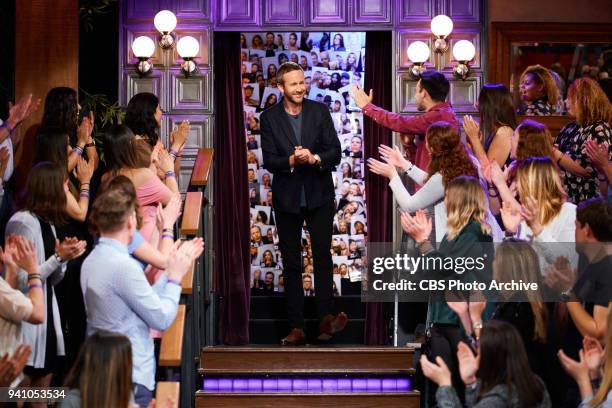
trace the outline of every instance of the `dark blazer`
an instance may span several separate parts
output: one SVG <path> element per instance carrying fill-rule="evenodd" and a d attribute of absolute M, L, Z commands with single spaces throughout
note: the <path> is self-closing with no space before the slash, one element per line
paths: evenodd
<path fill-rule="evenodd" d="M 329 110 L 325 104 L 304 99 L 302 110 L 302 147 L 310 150 L 314 154 L 318 154 L 321 159 L 321 165 L 297 164 L 292 171 L 289 165 L 289 159 L 298 144 L 283 105 L 282 101 L 262 113 L 260 118 L 261 140 L 264 167 L 275 175 L 272 187 L 273 207 L 281 211 L 298 214 L 300 210 L 300 198 L 302 186 L 304 187 L 307 204 L 309 209 L 317 208 L 332 201 L 335 196 L 333 181 L 331 175 L 341 160 L 341 148 Z"/>

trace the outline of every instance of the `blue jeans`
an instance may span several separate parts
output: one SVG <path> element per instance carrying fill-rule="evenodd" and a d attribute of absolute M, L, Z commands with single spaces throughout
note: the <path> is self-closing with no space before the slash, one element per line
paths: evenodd
<path fill-rule="evenodd" d="M 135 403 L 139 405 L 142 408 L 147 408 L 153 397 L 153 392 L 144 386 L 140 384 L 134 383 L 134 397 Z"/>

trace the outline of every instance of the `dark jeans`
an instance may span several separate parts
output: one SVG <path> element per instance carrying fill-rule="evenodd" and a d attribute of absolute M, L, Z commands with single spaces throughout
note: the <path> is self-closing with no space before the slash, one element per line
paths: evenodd
<path fill-rule="evenodd" d="M 137 404 L 142 408 L 147 408 L 153 397 L 153 391 L 140 384 L 134 382 L 134 399 L 136 404 Z"/>
<path fill-rule="evenodd" d="M 460 376 L 457 355 L 457 349 L 458 343 L 464 339 L 462 335 L 461 330 L 458 326 L 447 324 L 434 324 L 431 328 L 431 335 L 429 339 L 429 353 L 428 358 L 435 363 L 436 356 L 440 356 L 448 367 L 451 373 L 452 383 L 462 403 L 465 397 L 465 388 L 462 380 Z M 434 382 L 428 381 L 428 398 L 430 406 L 435 406 L 435 394 L 437 387 Z"/>
<path fill-rule="evenodd" d="M 304 294 L 302 280 L 302 270 L 303 266 L 302 257 L 301 233 L 304 220 L 310 234 L 314 271 L 314 286 L 316 297 L 317 311 L 319 318 L 332 313 L 333 305 L 332 286 L 333 284 L 331 246 L 333 227 L 334 204 L 332 200 L 329 203 L 315 209 L 309 210 L 303 207 L 300 214 L 287 213 L 275 209 L 276 224 L 279 237 L 279 246 L 283 260 L 285 291 L 290 328 L 304 328 L 303 303 Z"/>

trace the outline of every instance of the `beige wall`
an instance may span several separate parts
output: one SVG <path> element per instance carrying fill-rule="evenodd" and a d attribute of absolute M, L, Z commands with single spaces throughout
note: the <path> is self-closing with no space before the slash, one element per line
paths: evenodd
<path fill-rule="evenodd" d="M 488 6 L 488 22 L 500 21 L 513 22 L 603 22 L 612 22 L 612 0 L 497 0 L 487 0 Z"/>

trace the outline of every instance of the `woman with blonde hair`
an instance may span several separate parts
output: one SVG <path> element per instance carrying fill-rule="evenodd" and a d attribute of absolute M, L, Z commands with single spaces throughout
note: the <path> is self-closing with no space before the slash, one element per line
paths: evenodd
<path fill-rule="evenodd" d="M 431 219 L 426 217 L 423 211 L 418 211 L 414 217 L 405 212 L 401 216 L 401 223 L 404 231 L 416 241 L 419 253 L 427 258 L 456 259 L 483 259 L 483 268 L 479 270 L 475 269 L 458 274 L 451 270 L 431 268 L 418 272 L 427 272 L 427 279 L 445 279 L 449 277 L 470 282 L 474 281 L 485 282 L 489 281 L 490 263 L 493 258 L 491 228 L 487 221 L 488 210 L 486 197 L 479 180 L 470 176 L 458 176 L 447 184 L 444 201 L 447 212 L 447 231 L 437 251 L 429 241 L 432 227 Z M 446 303 L 443 292 L 435 292 L 429 298 L 427 326 L 429 334 L 428 343 L 430 352 L 429 356 L 433 361 L 439 355 L 450 368 L 454 378 L 453 384 L 460 384 L 456 353 L 458 344 L 462 339 L 460 318 Z M 456 391 L 461 397 L 464 388 L 456 386 Z M 437 262 L 425 262 L 430 266 Z"/>
<path fill-rule="evenodd" d="M 379 151 L 384 162 L 369 158 L 368 163 L 369 169 L 377 174 L 385 176 L 390 179 L 390 186 L 401 210 L 411 213 L 434 205 L 435 231 L 435 241 L 440 243 L 447 231 L 447 210 L 444 205 L 445 188 L 449 185 L 452 180 L 459 176 L 479 177 L 478 161 L 469 155 L 461 140 L 458 129 L 447 122 L 440 121 L 432 124 L 428 129 L 425 140 L 427 149 L 431 155 L 431 161 L 426 172 L 405 159 L 398 147 L 379 146 Z M 401 179 L 398 174 L 397 168 L 404 172 L 416 183 L 423 186 L 412 196 L 405 188 Z M 494 236 L 500 236 L 501 232 L 492 215 L 488 216 L 488 224 L 494 228 Z"/>
<path fill-rule="evenodd" d="M 507 236 L 513 235 L 520 239 L 531 240 L 542 242 L 575 242 L 575 230 L 576 206 L 566 201 L 567 196 L 562 186 L 556 166 L 549 157 L 532 157 L 522 161 L 517 165 L 516 176 L 516 183 L 520 204 L 515 198 L 506 184 L 505 176 L 495 162 L 491 166 L 491 179 L 499 191 L 503 204 L 501 212 Z"/>
<path fill-rule="evenodd" d="M 555 113 L 555 107 L 558 101 L 559 93 L 555 80 L 548 69 L 540 65 L 533 65 L 527 67 L 520 76 L 520 84 L 519 88 L 521 100 L 524 104 L 518 109 L 518 113 L 527 116 L 549 116 Z"/>
<path fill-rule="evenodd" d="M 595 142 L 608 152 L 608 161 L 612 161 L 612 105 L 599 85 L 592 79 L 583 77 L 575 80 L 569 88 L 566 103 L 569 115 L 574 117 L 575 121 L 568 124 L 561 130 L 556 140 L 559 149 L 554 149 L 554 159 L 558 166 L 563 170 L 562 177 L 570 201 L 577 204 L 581 201 L 597 196 L 599 185 L 598 181 L 606 183 L 605 174 L 600 174 L 594 166 L 586 153 L 586 146 L 588 142 Z"/>

